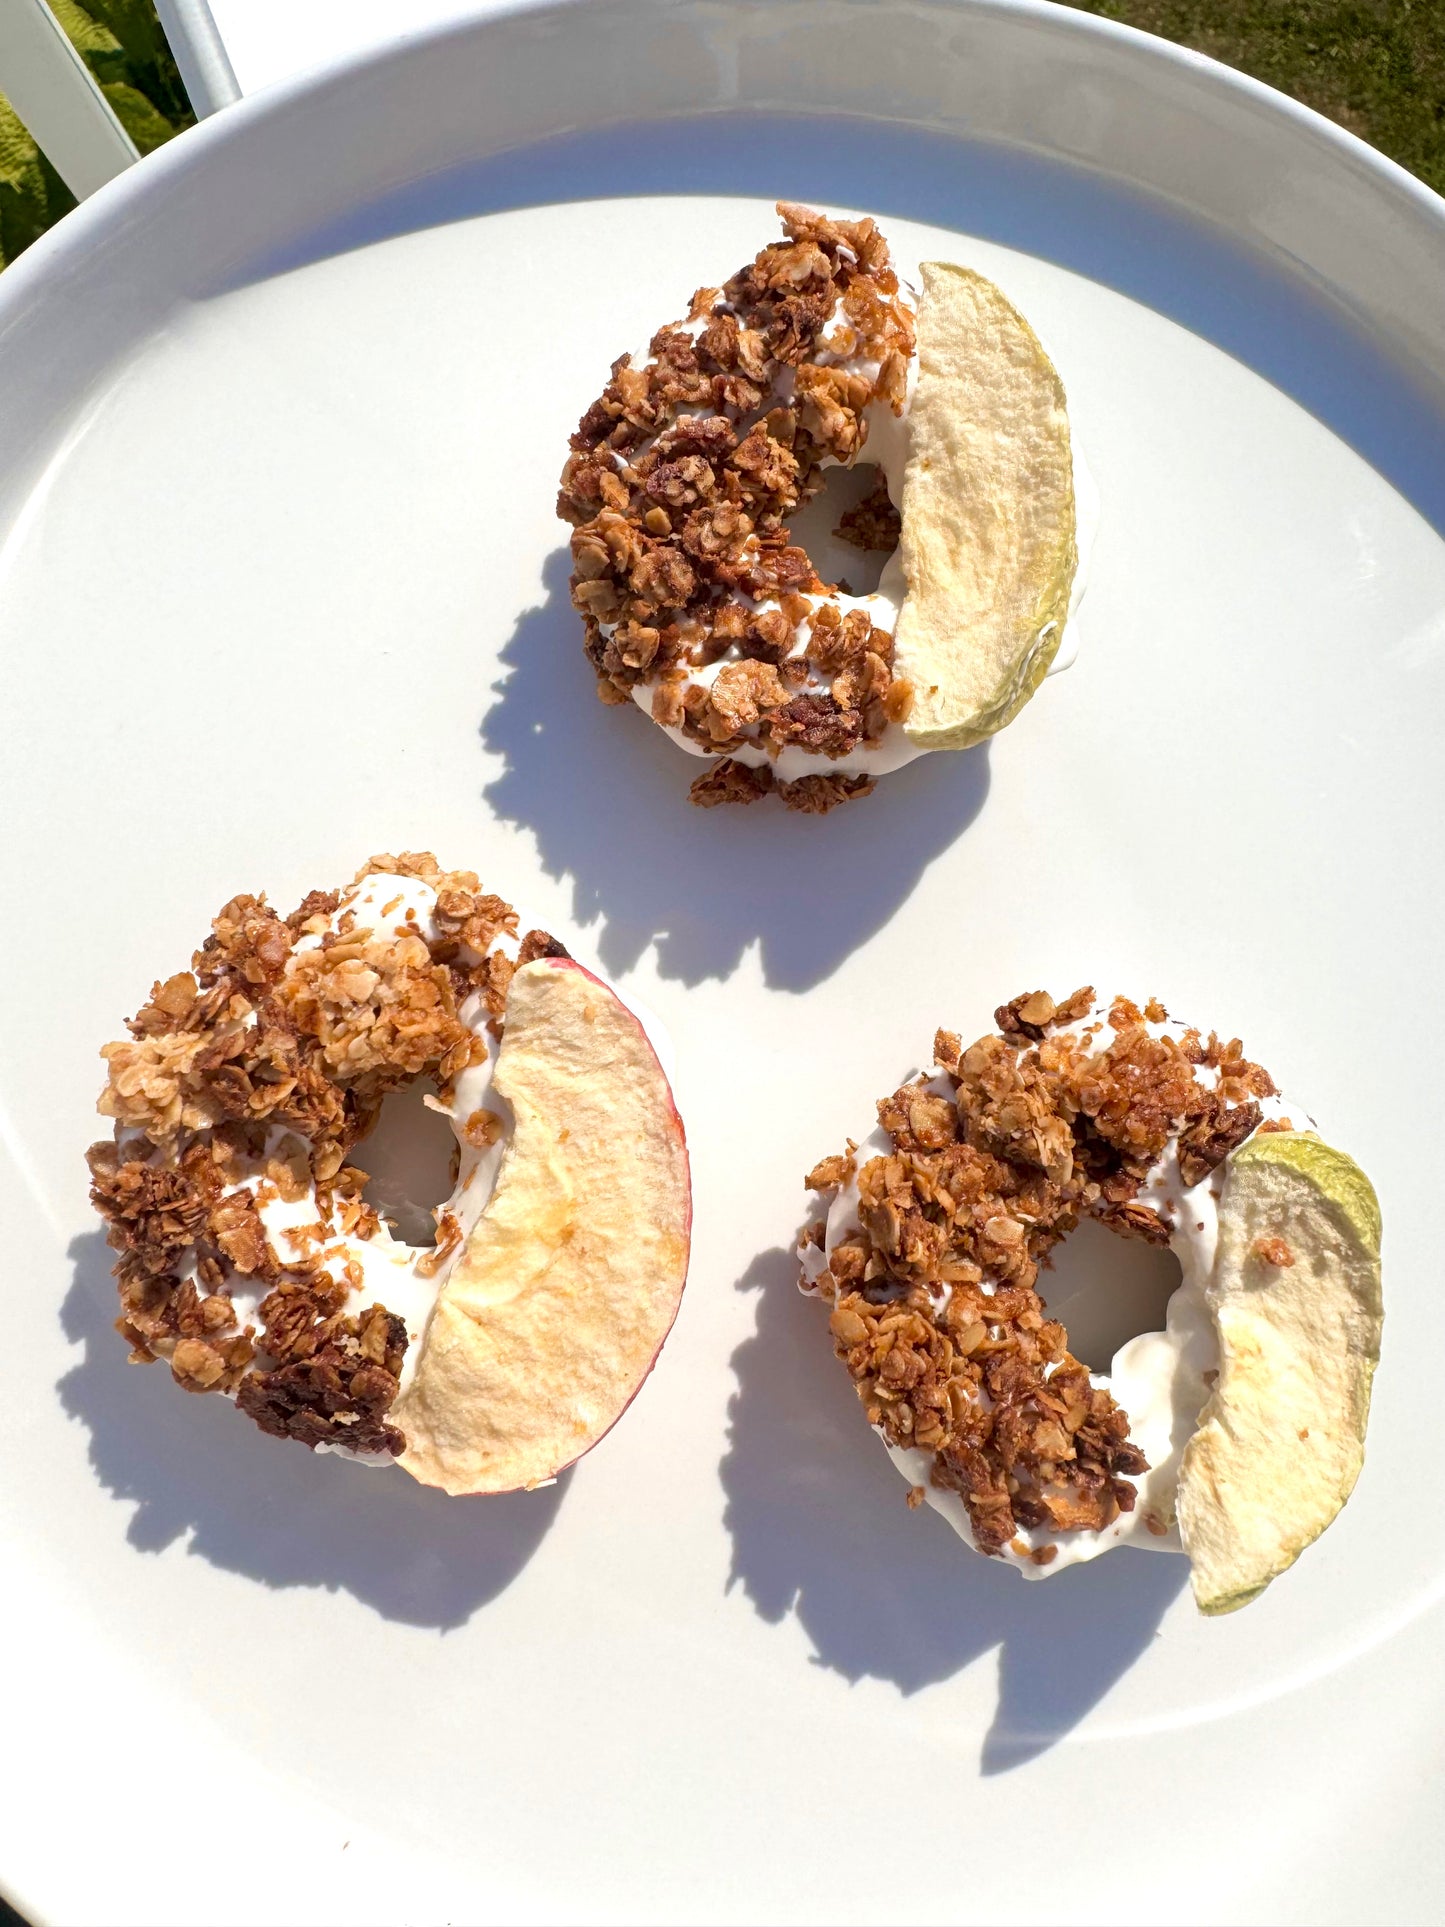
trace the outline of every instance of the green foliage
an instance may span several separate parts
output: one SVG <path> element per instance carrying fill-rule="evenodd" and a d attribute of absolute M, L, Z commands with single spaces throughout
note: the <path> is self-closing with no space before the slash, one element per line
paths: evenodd
<path fill-rule="evenodd" d="M 150 0 L 49 0 L 58 20 L 94 75 L 113 110 L 142 155 L 150 152 L 195 120 Z M 37 147 L 4 96 L 0 93 L 0 267 L 9 262 L 76 203 L 74 198 Z"/>
<path fill-rule="evenodd" d="M 1155 33 L 1240 69 L 1339 122 L 1406 167 L 1439 193 L 1445 193 L 1445 8 L 1440 0 L 1065 0 L 1085 10 Z"/>
<path fill-rule="evenodd" d="M 83 7 L 74 0 L 49 0 L 71 40 L 82 53 L 142 153 L 194 122 L 194 116 L 150 0 L 86 0 Z M 145 145 L 110 92 L 112 87 L 124 88 L 146 100 L 152 122 L 167 123 L 169 131 Z M 97 38 L 95 48 L 83 44 L 77 34 L 83 23 Z"/>
<path fill-rule="evenodd" d="M 107 81 L 102 83 L 102 93 L 141 154 L 147 154 L 174 136 L 179 129 L 163 115 L 148 97 L 135 86 L 124 81 Z"/>
<path fill-rule="evenodd" d="M 7 102 L 0 94 L 0 267 L 9 262 L 65 213 L 75 206 L 74 198 L 39 150 Z"/>

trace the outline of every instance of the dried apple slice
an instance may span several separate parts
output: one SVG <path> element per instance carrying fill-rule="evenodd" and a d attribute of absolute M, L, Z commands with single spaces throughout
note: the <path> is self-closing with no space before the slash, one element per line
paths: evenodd
<path fill-rule="evenodd" d="M 1182 1460 L 1177 1512 L 1198 1606 L 1207 1614 L 1227 1613 L 1249 1603 L 1329 1525 L 1349 1497 L 1362 1466 L 1373 1373 L 1379 1356 L 1382 1324 L 1379 1205 L 1370 1182 L 1352 1160 L 1310 1133 L 1270 1132 L 1254 1137 L 1231 1157 L 1220 1206 L 1217 1259 L 1205 1290 L 1220 1344 L 1220 1375 Z"/>
<path fill-rule="evenodd" d="M 591 1448 L 617 1422 L 650 1371 L 677 1313 L 687 1271 L 692 1210 L 685 1136 L 668 1084 L 642 1026 L 615 994 L 570 959 L 544 959 L 522 967 L 511 981 L 493 1091 L 512 1108 L 514 1127 L 492 1197 L 441 1290 L 425 1332 L 415 1375 L 389 1414 L 408 1439 L 400 1464 L 417 1479 L 455 1494 L 499 1492 L 543 1483 Z"/>
<path fill-rule="evenodd" d="M 909 414 L 912 447 L 903 482 L 901 552 L 908 590 L 895 635 L 895 673 L 912 685 L 913 699 L 903 732 L 922 749 L 959 749 L 980 741 L 1009 723 L 1040 685 L 1058 649 L 1066 621 L 1077 560 L 1072 452 L 1063 385 L 1030 326 L 994 284 L 967 268 L 941 261 L 922 264 L 923 292 L 918 311 L 918 376 Z"/>

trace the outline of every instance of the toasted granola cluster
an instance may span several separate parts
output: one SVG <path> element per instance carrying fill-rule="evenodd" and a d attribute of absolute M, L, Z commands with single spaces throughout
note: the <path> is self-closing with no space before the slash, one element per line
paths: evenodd
<path fill-rule="evenodd" d="M 561 950 L 543 931 L 528 933 L 515 959 L 496 945 L 517 932 L 516 912 L 468 872 L 443 872 L 430 853 L 376 856 L 357 873 L 418 878 L 436 891 L 436 937 L 422 933 L 411 910 L 391 928 L 363 928 L 337 892 L 312 891 L 288 917 L 277 916 L 262 897 L 237 896 L 224 906 L 188 970 L 157 983 L 122 1040 L 104 1047 L 109 1077 L 97 1108 L 116 1121 L 116 1138 L 91 1147 L 92 1201 L 109 1224 L 122 1310 L 117 1326 L 139 1362 L 165 1357 L 184 1389 L 229 1393 L 264 1431 L 314 1445 L 339 1441 L 354 1451 L 398 1453 L 405 1439 L 387 1420 L 408 1342 L 404 1322 L 380 1304 L 347 1310 L 362 1281 L 355 1259 L 339 1263 L 333 1240 L 375 1236 L 380 1220 L 361 1195 L 369 1178 L 350 1156 L 375 1123 L 384 1096 L 419 1078 L 432 1078 L 445 1100 L 461 1070 L 486 1058 L 485 1041 L 458 1013 L 464 998 L 479 992 L 490 1023 L 499 1029 L 511 976 L 520 964 Z M 317 1220 L 285 1235 L 280 1250 L 267 1235 L 261 1208 L 277 1198 L 294 1203 L 314 1196 Z M 232 1299 L 239 1285 L 264 1290 L 256 1323 L 242 1321 Z M 459 1234 L 444 1216 L 432 1264 L 440 1264 Z M 480 1112 L 468 1129 L 483 1142 L 496 1120 Z"/>
<path fill-rule="evenodd" d="M 643 368 L 624 355 L 572 438 L 557 510 L 574 527 L 572 591 L 603 700 L 619 704 L 647 685 L 654 719 L 723 759 L 692 786 L 698 805 L 752 801 L 774 788 L 791 808 L 819 812 L 873 787 L 868 777 L 827 772 L 775 783 L 773 765 L 734 760 L 744 743 L 772 756 L 792 745 L 832 760 L 878 742 L 889 723 L 906 716 L 912 691 L 892 674 L 893 638 L 859 608 L 843 613 L 788 530 L 788 519 L 821 487 L 825 463 L 853 463 L 867 439 L 866 409 L 878 401 L 902 413 L 915 332 L 883 239 L 872 220 L 839 223 L 785 202 L 778 206 L 788 240 L 770 245 L 722 287 L 697 291 L 687 320 L 658 330 Z M 845 516 L 841 534 L 863 548 L 895 548 L 899 521 L 883 490 Z M 700 680 L 696 672 L 727 658 L 718 674 Z"/>
<path fill-rule="evenodd" d="M 806 1184 L 824 1194 L 857 1183 L 857 1226 L 829 1246 L 822 1220 L 805 1233 L 804 1286 L 831 1302 L 830 1332 L 870 1418 L 890 1444 L 929 1453 L 932 1484 L 961 1496 L 979 1550 L 998 1555 L 1026 1528 L 1102 1530 L 1135 1504 L 1132 1477 L 1150 1468 L 1129 1436 L 1129 1417 L 1070 1352 L 1064 1327 L 1048 1316 L 1038 1277 L 1052 1249 L 1086 1216 L 1126 1236 L 1168 1244 L 1172 1226 L 1138 1194 L 1172 1144 L 1186 1185 L 1199 1183 L 1264 1122 L 1260 1100 L 1277 1094 L 1268 1073 L 1244 1056 L 1241 1044 L 1191 1030 L 1161 1036 L 1163 1006 L 1114 1000 L 1106 1025 L 1087 986 L 1059 1005 L 1044 991 L 1015 998 L 994 1014 L 1000 1030 L 964 1048 L 958 1035 L 939 1030 L 934 1043 L 939 1075 L 906 1085 L 877 1105 L 891 1150 L 858 1166 L 853 1147 L 816 1165 Z M 1057 1555 L 1047 1542 L 1029 1554 L 1041 1566 Z M 809 1248 L 826 1252 L 826 1268 L 806 1261 Z"/>

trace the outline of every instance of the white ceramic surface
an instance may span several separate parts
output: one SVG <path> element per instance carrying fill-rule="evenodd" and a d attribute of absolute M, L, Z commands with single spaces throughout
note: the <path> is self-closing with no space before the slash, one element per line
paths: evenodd
<path fill-rule="evenodd" d="M 452 21 L 475 10 L 466 0 L 389 0 L 210 0 L 210 10 L 243 93 L 247 94 L 341 56 L 375 48 L 440 23 Z"/>
<path fill-rule="evenodd" d="M 0 1882 L 52 1922 L 639 1920 L 1395 1921 L 1429 1916 L 1445 1870 L 1428 1777 L 1439 1733 L 1440 1542 L 1416 1495 L 1435 1439 L 1437 1042 L 1445 615 L 1445 209 L 1394 168 L 1278 97 L 1139 36 L 1045 6 L 589 3 L 506 11 L 231 109 L 101 193 L 0 280 L 0 627 L 7 946 L 0 1093 L 7 1360 L 1 1505 L 7 1669 Z M 103 1041 L 237 888 L 288 901 L 399 844 L 467 864 L 652 1005 L 672 1030 L 698 1188 L 693 1280 L 660 1367 L 617 1432 L 552 1491 L 472 1505 L 283 1447 L 124 1360 L 82 1168 Z M 800 1175 L 944 1023 L 982 1029 L 1002 996 L 1085 981 L 1163 996 L 1176 1011 L 1238 1032 L 1376 1177 L 1385 1209 L 1389 1317 L 1366 1475 L 1337 1527 L 1252 1609 L 1218 1624 L 1194 1616 L 1182 1562 L 1126 1551 L 1037 1587 L 964 1552 L 939 1518 L 910 1512 L 790 1274 Z M 597 705 L 569 607 L 552 498 L 567 432 L 618 352 L 768 236 L 775 192 L 880 213 L 901 254 L 952 252 L 998 276 L 1055 347 L 1104 503 L 1079 658 L 988 751 L 928 758 L 825 821 L 686 809 L 689 764 L 642 718 Z"/>

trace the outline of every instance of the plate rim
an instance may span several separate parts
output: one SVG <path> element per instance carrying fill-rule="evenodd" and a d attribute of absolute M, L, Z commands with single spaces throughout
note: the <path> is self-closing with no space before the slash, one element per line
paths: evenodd
<path fill-rule="evenodd" d="M 104 233 L 174 187 L 174 178 L 199 164 L 212 152 L 246 137 L 251 127 L 295 113 L 308 99 L 367 75 L 381 74 L 403 56 L 450 41 L 464 42 L 506 23 L 596 15 L 604 7 L 640 15 L 698 11 L 697 0 L 474 0 L 471 9 L 460 16 L 398 33 L 379 44 L 352 50 L 260 89 L 194 125 L 109 181 L 42 235 L 0 276 L 0 342 L 13 314 L 79 261 Z M 922 10 L 981 20 L 1030 22 L 1047 34 L 1083 45 L 1112 45 L 1147 63 L 1161 77 L 1185 78 L 1220 98 L 1242 102 L 1268 123 L 1281 124 L 1364 174 L 1407 213 L 1434 231 L 1445 249 L 1445 198 L 1370 143 L 1294 98 L 1212 57 L 1132 26 L 1048 0 L 922 0 Z M 706 0 L 709 12 L 732 14 L 755 10 L 757 0 Z M 809 0 L 845 11 L 877 10 L 879 0 Z M 627 118 L 602 115 L 596 125 L 620 124 Z M 1059 152 L 1060 160 L 1084 166 L 1079 156 Z"/>
<path fill-rule="evenodd" d="M 108 184 L 41 238 L 0 279 L 0 341 L 16 316 L 60 287 L 98 242 L 171 192 L 204 157 L 248 136 L 251 129 L 294 114 L 332 87 L 369 73 L 382 74 L 400 55 L 412 49 L 482 36 L 495 24 L 519 20 L 565 19 L 586 7 L 611 6 L 637 14 L 668 10 L 671 0 L 481 0 L 467 15 L 408 31 L 379 45 L 349 52 L 243 98 L 233 108 L 202 123 Z M 1186 74 L 1219 93 L 1244 100 L 1266 117 L 1333 151 L 1365 173 L 1445 245 L 1445 199 L 1367 143 L 1299 102 L 1210 58 L 1118 22 L 1056 6 L 1048 0 L 929 0 L 929 6 L 982 20 L 1028 19 L 1050 34 L 1098 45 L 1116 44 L 1146 55 L 1159 75 Z M 44 1908 L 0 1873 L 0 1893 L 34 1921 L 49 1918 Z M 726 11 L 743 11 L 751 0 L 722 0 Z M 1084 165 L 1075 157 L 1058 155 L 1071 165 Z M 872 0 L 844 0 L 849 5 L 872 4 Z"/>

